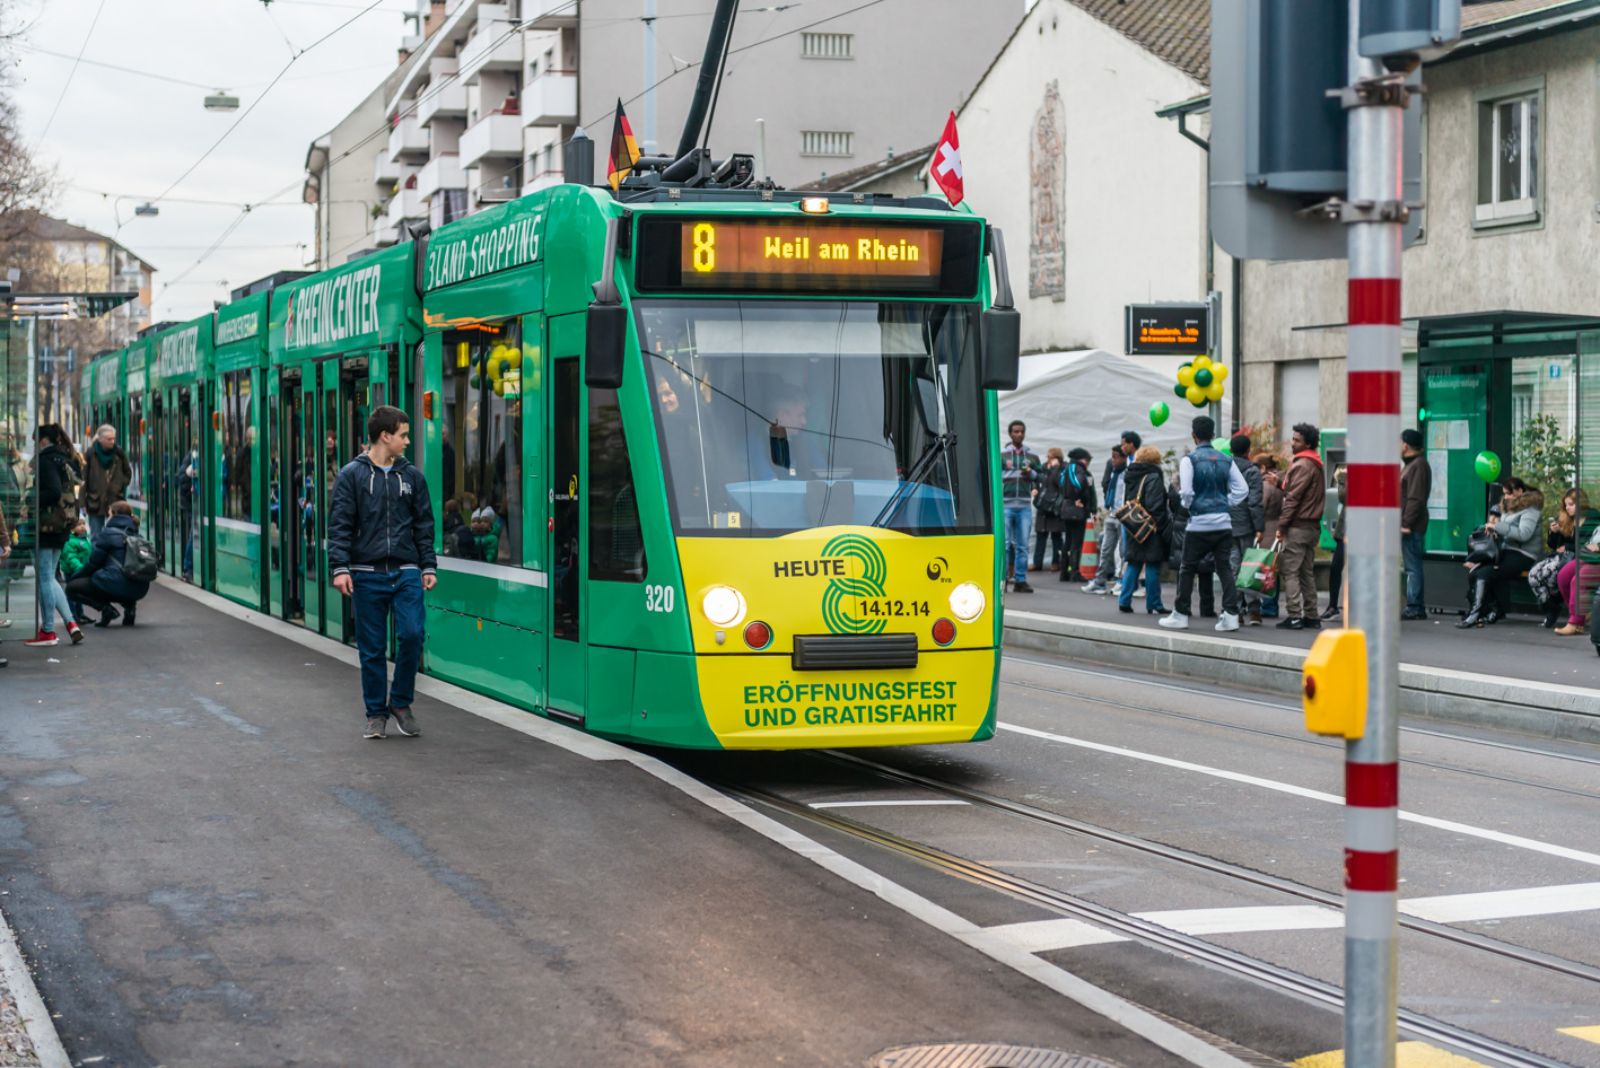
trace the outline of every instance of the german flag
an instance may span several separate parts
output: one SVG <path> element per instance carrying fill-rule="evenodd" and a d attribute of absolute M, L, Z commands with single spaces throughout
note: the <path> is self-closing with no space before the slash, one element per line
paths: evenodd
<path fill-rule="evenodd" d="M 608 182 L 615 192 L 631 172 L 641 155 L 630 124 L 619 97 L 616 108 L 616 114 L 608 161 Z"/>

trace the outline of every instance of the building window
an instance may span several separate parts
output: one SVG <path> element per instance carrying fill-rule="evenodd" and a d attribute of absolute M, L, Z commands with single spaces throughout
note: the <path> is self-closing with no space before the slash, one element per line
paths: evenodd
<path fill-rule="evenodd" d="M 852 149 L 853 133 L 844 131 L 803 131 L 801 155 L 808 156 L 848 157 L 853 154 Z"/>
<path fill-rule="evenodd" d="M 523 561 L 521 360 L 522 352 L 520 321 L 513 319 L 446 334 L 443 341 L 444 369 L 444 436 L 441 444 L 444 506 L 442 541 L 445 555 L 519 567 Z"/>
<path fill-rule="evenodd" d="M 853 59 L 853 34 L 845 33 L 823 33 L 807 32 L 801 34 L 802 58 L 829 59 Z"/>
<path fill-rule="evenodd" d="M 1539 156 L 1542 150 L 1541 129 L 1543 90 L 1539 85 L 1480 95 L 1477 100 L 1477 194 L 1474 221 L 1476 226 L 1491 226 L 1536 220 L 1539 216 L 1540 192 Z"/>

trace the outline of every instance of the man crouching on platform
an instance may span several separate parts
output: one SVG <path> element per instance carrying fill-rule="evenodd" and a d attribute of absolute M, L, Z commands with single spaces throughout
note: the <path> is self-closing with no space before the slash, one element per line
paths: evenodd
<path fill-rule="evenodd" d="M 328 532 L 328 552 L 335 588 L 352 599 L 361 668 L 367 739 L 384 739 L 388 717 L 393 714 L 399 734 L 411 738 L 421 734 L 413 713 L 414 684 L 423 645 L 425 618 L 423 592 L 435 586 L 434 520 L 424 475 L 403 455 L 410 442 L 408 415 L 395 407 L 379 405 L 368 418 L 369 449 L 341 469 L 334 486 Z M 392 614 L 397 651 L 392 686 L 388 685 L 386 656 L 388 624 Z"/>

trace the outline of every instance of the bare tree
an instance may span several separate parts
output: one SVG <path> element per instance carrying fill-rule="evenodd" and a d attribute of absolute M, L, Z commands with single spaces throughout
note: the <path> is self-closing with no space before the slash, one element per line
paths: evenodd
<path fill-rule="evenodd" d="M 16 24 L 14 0 L 0 0 L 0 250 L 4 251 L 26 232 L 35 213 L 44 210 L 49 204 L 55 184 L 55 175 L 36 160 L 23 135 L 12 93 L 11 74 L 13 55 L 11 46 L 24 30 Z"/>

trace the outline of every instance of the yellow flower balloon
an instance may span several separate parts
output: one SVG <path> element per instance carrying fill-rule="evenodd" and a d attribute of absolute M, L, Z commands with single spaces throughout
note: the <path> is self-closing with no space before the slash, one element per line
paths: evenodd
<path fill-rule="evenodd" d="M 1213 363 L 1209 356 L 1201 355 L 1194 359 L 1193 364 L 1196 369 L 1207 368 L 1211 368 Z"/>
<path fill-rule="evenodd" d="M 1228 375 L 1229 371 L 1228 367 L 1219 363 L 1214 363 L 1211 368 L 1214 383 L 1225 381 Z"/>
<path fill-rule="evenodd" d="M 1191 366 L 1184 366 L 1177 371 L 1177 381 L 1181 386 L 1188 387 L 1194 384 L 1194 368 Z"/>
<path fill-rule="evenodd" d="M 1204 390 L 1204 395 L 1207 400 L 1213 402 L 1219 402 L 1223 399 L 1225 391 L 1223 384 L 1219 381 L 1214 380 L 1212 384 Z"/>
<path fill-rule="evenodd" d="M 1187 386 L 1185 395 L 1187 400 L 1193 405 L 1198 407 L 1203 406 L 1206 402 L 1206 393 L 1202 388 L 1194 385 Z"/>

